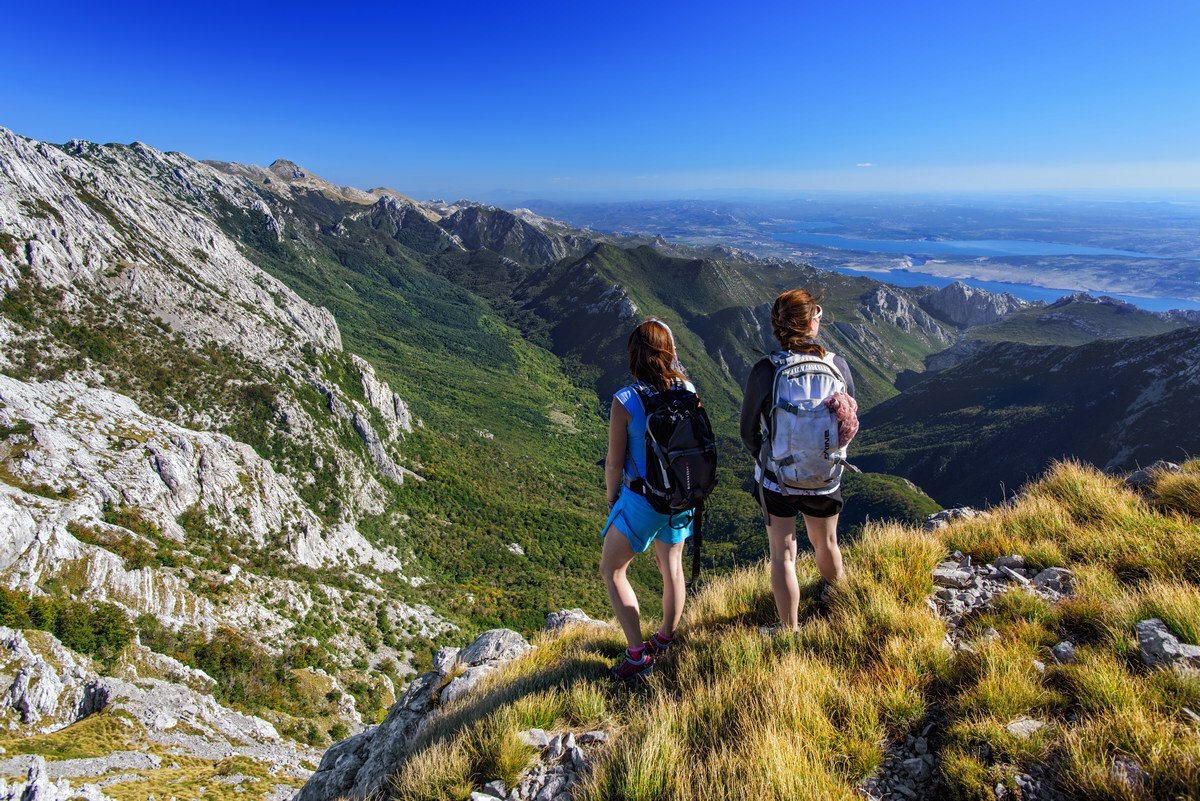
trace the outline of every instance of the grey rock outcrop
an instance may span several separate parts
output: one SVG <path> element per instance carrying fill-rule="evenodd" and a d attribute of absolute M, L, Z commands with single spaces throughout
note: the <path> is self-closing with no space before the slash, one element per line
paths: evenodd
<path fill-rule="evenodd" d="M 1139 650 L 1143 662 L 1152 667 L 1175 667 L 1196 670 L 1200 670 L 1200 645 L 1183 643 L 1176 637 L 1161 619 L 1154 618 L 1137 622 L 1135 629 Z"/>
<path fill-rule="evenodd" d="M 380 725 L 335 744 L 323 756 L 317 770 L 292 801 L 329 801 L 342 797 L 355 801 L 372 797 L 382 788 L 385 780 L 399 768 L 423 728 L 437 713 L 443 703 L 449 703 L 444 696 L 453 682 L 444 685 L 447 674 L 435 670 L 417 676 Z M 486 632 L 455 655 L 455 663 L 469 666 L 467 671 L 482 668 L 489 672 L 519 657 L 531 648 L 517 632 L 500 629 Z M 469 696 L 477 680 L 455 697 Z M 447 654 L 440 662 L 442 669 L 449 660 Z M 461 681 L 465 674 L 453 680 Z"/>
<path fill-rule="evenodd" d="M 105 797 L 95 792 L 85 793 L 73 789 L 67 779 L 51 780 L 45 759 L 41 756 L 35 756 L 29 761 L 25 782 L 18 781 L 10 786 L 4 778 L 0 778 L 0 801 L 68 801 L 68 799 L 83 797 L 93 799 L 99 799 Z"/>
<path fill-rule="evenodd" d="M 1163 460 L 1158 460 L 1146 467 L 1136 470 L 1125 478 L 1126 485 L 1143 492 L 1149 491 L 1163 474 L 1177 473 L 1181 471 L 1181 466 L 1175 463 Z"/>
<path fill-rule="evenodd" d="M 282 768 L 299 777 L 308 775 L 302 765 L 316 762 L 316 750 L 282 738 L 269 721 L 226 708 L 207 693 L 173 681 L 144 677 L 129 680 L 98 675 L 90 661 L 75 654 L 48 633 L 0 628 L 0 722 L 29 731 L 52 731 L 61 729 L 91 714 L 105 710 L 118 715 L 132 728 L 141 731 L 151 742 L 201 759 L 219 759 L 232 755 L 241 755 Z M 42 773 L 48 778 L 92 776 L 102 764 L 129 764 L 131 757 L 110 759 L 106 762 L 85 759 L 51 763 Z"/>
<path fill-rule="evenodd" d="M 439 693 L 439 703 L 448 704 L 471 693 L 478 684 L 498 667 L 512 661 L 530 650 L 530 646 L 518 632 L 507 629 L 499 629 L 486 632 L 465 648 L 458 652 L 456 662 L 465 668 L 464 672 L 451 680 Z"/>
<path fill-rule="evenodd" d="M 936 317 L 958 327 L 968 327 L 986 325 L 999 321 L 1015 311 L 1026 308 L 1029 304 L 1008 293 L 999 294 L 972 287 L 960 281 L 956 281 L 925 297 L 919 302 L 922 308 Z"/>
<path fill-rule="evenodd" d="M 590 314 L 613 314 L 621 321 L 631 320 L 638 313 L 638 307 L 627 294 L 624 288 L 618 285 L 611 285 L 600 294 L 599 298 L 583 307 Z"/>
<path fill-rule="evenodd" d="M 1069 569 L 1058 567 L 1052 567 L 1038 572 L 1032 579 L 1034 586 L 1039 589 L 1050 593 L 1056 596 L 1070 596 L 1074 594 L 1076 581 L 1073 573 Z"/>
<path fill-rule="evenodd" d="M 448 214 L 439 224 L 467 248 L 473 250 L 485 248 L 525 264 L 538 266 L 550 264 L 571 256 L 581 255 L 594 243 L 587 238 L 557 230 L 556 224 L 525 209 L 512 212 L 494 207 L 460 201 L 447 209 Z"/>
<path fill-rule="evenodd" d="M 582 609 L 562 610 L 548 614 L 544 626 L 544 632 L 555 632 L 569 625 L 600 626 L 607 626 L 605 622 L 590 618 Z"/>
<path fill-rule="evenodd" d="M 280 368 L 306 344 L 321 352 L 341 349 L 341 337 L 331 314 L 300 299 L 292 290 L 251 263 L 213 221 L 222 203 L 277 234 L 282 227 L 255 193 L 236 187 L 213 168 L 177 153 L 162 153 L 142 144 L 101 146 L 76 140 L 61 148 L 22 138 L 0 127 L 0 217 L 8 234 L 21 244 L 14 256 L 0 250 L 0 290 L 15 287 L 24 269 L 42 286 L 61 288 L 68 296 L 77 288 L 89 288 L 118 301 L 130 301 L 148 309 L 198 346 L 210 341 L 225 344 L 263 364 Z M 210 303 L 215 294 L 224 300 L 219 305 Z"/>
<path fill-rule="evenodd" d="M 880 320 L 905 332 L 920 332 L 932 340 L 948 344 L 955 339 L 935 320 L 906 295 L 884 286 L 882 286 L 862 297 L 862 313 L 868 321 Z"/>
<path fill-rule="evenodd" d="M 927 516 L 923 526 L 925 530 L 930 531 L 939 529 L 949 525 L 951 521 L 973 519 L 977 517 L 986 516 L 987 513 L 968 507 L 958 507 L 940 511 Z"/>
<path fill-rule="evenodd" d="M 0 688 L 4 689 L 0 701 L 0 722 L 7 721 L 12 725 L 32 726 L 38 731 L 52 731 L 67 725 L 103 706 L 105 698 L 96 686 L 96 678 L 89 659 L 80 656 L 60 644 L 53 636 L 43 632 L 30 632 L 28 638 L 23 631 L 0 627 Z"/>
<path fill-rule="evenodd" d="M 67 572 L 81 578 L 86 599 L 113 602 L 137 614 L 150 613 L 169 626 L 191 625 L 207 630 L 223 624 L 271 635 L 283 634 L 292 624 L 277 611 L 260 603 L 262 584 L 269 583 L 286 597 L 295 597 L 299 613 L 312 605 L 300 597 L 311 590 L 280 579 L 264 579 L 248 573 L 231 574 L 228 581 L 246 592 L 229 594 L 220 606 L 190 590 L 187 569 L 153 565 L 131 570 L 122 558 L 94 542 L 113 533 L 140 541 L 143 536 L 106 521 L 106 509 L 130 506 L 183 548 L 189 535 L 177 521 L 191 508 L 206 508 L 209 521 L 236 531 L 243 541 L 267 549 L 275 532 L 289 532 L 282 542 L 289 560 L 309 566 L 356 564 L 398 574 L 404 567 L 393 554 L 376 548 L 349 523 L 326 527 L 303 501 L 294 482 L 245 445 L 220 434 L 195 431 L 145 413 L 129 397 L 70 381 L 27 383 L 0 375 L 0 424 L 26 423 L 30 433 L 10 436 L 5 446 L 20 445 L 19 458 L 9 458 L 7 470 L 27 487 L 53 487 L 56 498 L 0 483 L 0 522 L 7 535 L 0 540 L 0 581 L 32 593 L 46 579 Z M 431 632 L 446 628 L 430 611 L 398 604 L 393 614 Z"/>

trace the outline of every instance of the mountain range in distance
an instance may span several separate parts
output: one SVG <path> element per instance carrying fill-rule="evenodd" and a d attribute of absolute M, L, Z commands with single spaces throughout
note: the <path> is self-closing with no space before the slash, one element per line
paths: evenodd
<path fill-rule="evenodd" d="M 593 203 L 531 200 L 524 204 L 544 214 L 601 231 L 658 235 L 669 241 L 702 246 L 720 244 L 761 256 L 799 260 L 828 269 L 857 272 L 902 285 L 945 285 L 957 279 L 991 291 L 1010 292 L 1024 299 L 1052 301 L 1065 294 L 1082 291 L 1114 296 L 1152 310 L 1200 309 L 1200 248 L 1200 203 L 1101 202 L 1067 198 L 931 197 L 832 195 L 827 193 L 797 200 L 697 200 Z"/>

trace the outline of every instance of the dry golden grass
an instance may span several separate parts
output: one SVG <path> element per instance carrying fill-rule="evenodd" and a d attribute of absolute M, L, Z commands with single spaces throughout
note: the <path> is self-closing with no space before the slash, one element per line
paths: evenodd
<path fill-rule="evenodd" d="M 174 754 L 146 740 L 144 733 L 138 725 L 104 711 L 87 717 L 67 727 L 48 734 L 25 736 L 15 733 L 0 739 L 5 754 L 38 754 L 51 761 L 107 756 L 115 751 L 145 749 L 162 757 L 163 767 L 153 770 L 113 771 L 129 778 L 105 786 L 105 794 L 117 801 L 144 801 L 150 798 L 201 798 L 228 801 L 261 798 L 279 784 L 299 786 L 299 782 L 287 775 L 271 776 L 270 765 L 242 757 L 227 758 L 216 762 Z M 241 784 L 241 791 L 233 784 L 223 780 L 236 773 L 252 779 Z"/>
<path fill-rule="evenodd" d="M 50 760 L 61 760 L 104 756 L 114 751 L 126 749 L 135 738 L 130 729 L 116 716 L 104 712 L 89 716 L 67 727 L 48 734 L 25 735 L 19 732 L 6 732 L 0 738 L 0 745 L 6 754 L 39 754 Z"/>
<path fill-rule="evenodd" d="M 488 779 L 514 776 L 533 754 L 513 738 L 521 728 L 607 728 L 613 739 L 597 753 L 591 776 L 575 792 L 576 799 L 671 799 L 705 801 L 732 799 L 854 798 L 856 785 L 880 764 L 888 742 L 920 727 L 937 710 L 949 723 L 934 739 L 941 753 L 941 776 L 955 798 L 992 798 L 997 782 L 1016 790 L 1015 776 L 1036 762 L 1057 761 L 1062 788 L 1088 798 L 1126 798 L 1130 792 L 1112 774 L 1115 757 L 1135 757 L 1148 773 L 1147 797 L 1192 797 L 1200 783 L 1200 734 L 1182 708 L 1200 708 L 1200 679 L 1145 667 L 1137 659 L 1131 626 L 1144 617 L 1161 617 L 1184 641 L 1200 642 L 1200 506 L 1191 492 L 1200 463 L 1189 464 L 1183 477 L 1162 478 L 1147 500 L 1090 467 L 1070 462 L 1057 465 L 1014 504 L 932 534 L 894 525 L 872 525 L 846 553 L 848 576 L 825 607 L 817 602 L 818 576 L 812 559 L 802 556 L 797 567 L 802 590 L 800 633 L 763 636 L 758 627 L 775 621 L 774 606 L 765 565 L 713 579 L 687 605 L 678 644 L 648 682 L 637 688 L 614 686 L 604 672 L 623 647 L 618 631 L 576 630 L 541 642 L 541 648 L 495 676 L 483 692 L 446 710 L 396 779 L 397 799 L 465 798 Z M 1077 597 L 1057 605 L 1025 592 L 1008 593 L 990 610 L 963 623 L 976 652 L 954 655 L 944 644 L 944 625 L 925 607 L 935 563 L 957 548 L 981 561 L 1021 552 L 1034 567 L 1067 566 L 1077 574 Z M 1079 645 L 1076 664 L 1056 666 L 1048 649 L 1065 638 Z M 1006 726 L 1023 718 L 1043 720 L 1045 727 L 1023 740 Z M 995 641 L 980 638 L 988 626 L 1001 634 Z"/>

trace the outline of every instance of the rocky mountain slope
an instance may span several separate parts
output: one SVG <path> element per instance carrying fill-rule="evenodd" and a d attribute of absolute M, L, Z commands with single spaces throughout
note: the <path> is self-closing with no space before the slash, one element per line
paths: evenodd
<path fill-rule="evenodd" d="M 983 341 L 1019 342 L 1028 344 L 1078 345 L 1098 340 L 1112 340 L 1161 334 L 1186 326 L 1186 316 L 1146 311 L 1126 302 L 1108 297 L 1094 297 L 1084 292 L 1064 297 L 1052 304 L 1032 306 L 1016 310 L 1001 320 L 972 329 L 967 335 L 969 339 Z"/>
<path fill-rule="evenodd" d="M 382 689 L 409 669 L 406 645 L 456 628 L 418 599 L 413 550 L 404 544 L 392 497 L 406 483 L 422 483 L 403 446 L 421 423 L 367 361 L 343 351 L 340 331 L 330 312 L 312 305 L 250 261 L 217 222 L 225 215 L 242 216 L 265 241 L 278 241 L 286 229 L 249 185 L 178 154 L 163 154 L 142 145 L 100 147 L 79 141 L 57 148 L 0 131 L 0 288 L 0 516 L 5 532 L 0 551 L 5 623 L 54 632 L 113 672 L 133 664 L 103 649 L 141 635 L 149 654 L 219 667 L 202 695 L 267 716 L 259 723 L 289 741 L 327 742 L 331 732 L 358 730 L 382 706 Z M 222 652 L 261 664 L 264 686 L 247 689 L 247 665 L 223 660 Z M 83 635 L 101 613 L 114 629 L 104 643 Z M 380 517 L 390 520 L 391 536 L 379 532 Z"/>

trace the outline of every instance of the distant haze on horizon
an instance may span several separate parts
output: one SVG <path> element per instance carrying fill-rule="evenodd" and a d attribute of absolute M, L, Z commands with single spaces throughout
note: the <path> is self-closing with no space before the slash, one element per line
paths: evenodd
<path fill-rule="evenodd" d="M 702 0 L 682 9 L 619 2 L 596 6 L 533 2 L 514 7 L 470 2 L 452 7 L 355 1 L 340 8 L 292 3 L 163 5 L 119 1 L 101 6 L 70 1 L 48 9 L 22 3 L 4 11 L 9 35 L 0 54 L 0 125 L 40 140 L 140 141 L 197 158 L 265 164 L 284 157 L 335 183 L 366 188 L 384 185 L 418 198 L 654 199 L 818 192 L 1036 192 L 1153 197 L 1200 196 L 1200 4 L 1178 0 L 1144 3 L 1016 0 L 1006 4 L 769 2 L 739 7 Z"/>

